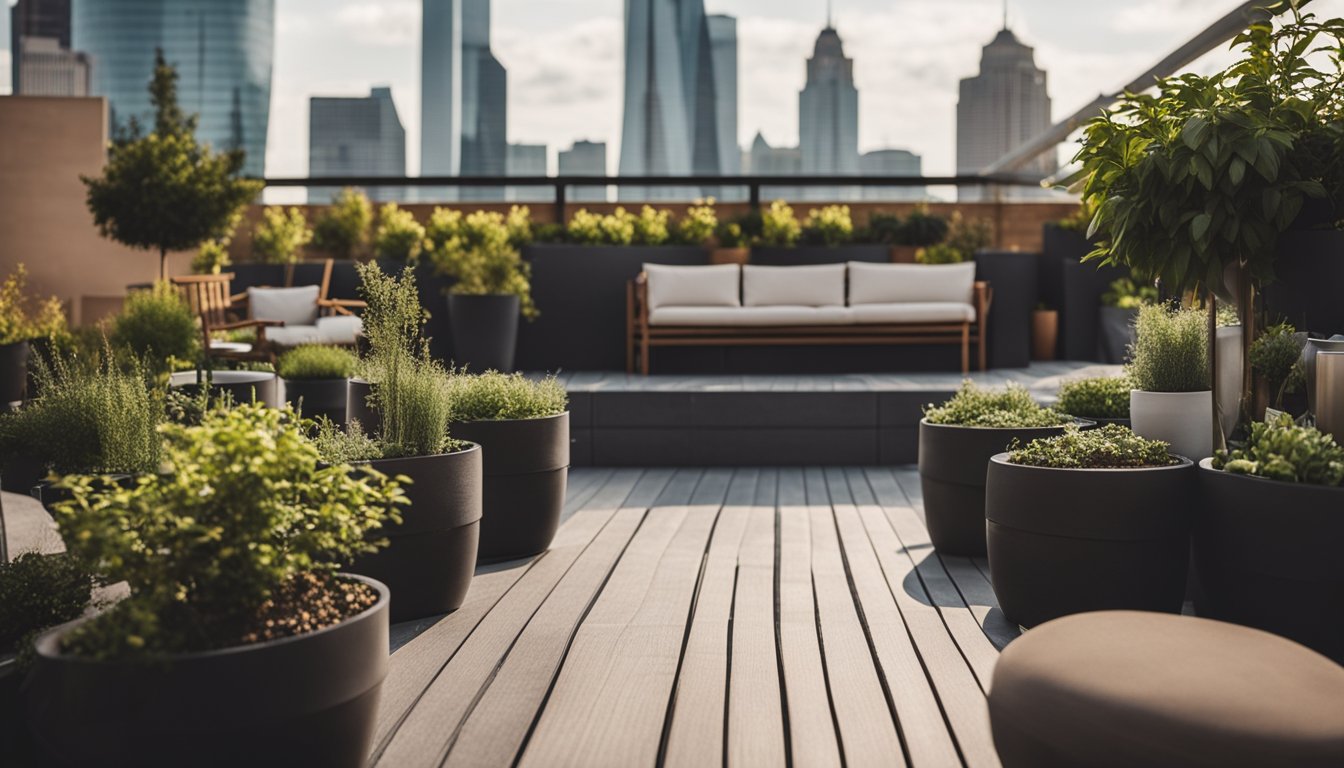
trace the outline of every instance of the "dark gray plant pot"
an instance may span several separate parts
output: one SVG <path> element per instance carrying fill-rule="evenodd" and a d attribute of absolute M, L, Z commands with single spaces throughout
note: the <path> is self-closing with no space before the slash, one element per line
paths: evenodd
<path fill-rule="evenodd" d="M 513 372 L 520 310 L 519 296 L 507 294 L 475 295 L 450 293 L 447 300 L 453 342 L 455 366 L 464 366 L 473 372 L 492 370 Z"/>
<path fill-rule="evenodd" d="M 1109 364 L 1122 364 L 1128 362 L 1129 353 L 1128 349 L 1135 339 L 1134 323 L 1138 310 L 1103 306 L 1098 308 L 1097 322 L 1098 356 L 1101 362 Z"/>
<path fill-rule="evenodd" d="M 1344 664 L 1344 564 L 1339 553 L 1344 550 L 1344 488 L 1282 482 L 1214 470 L 1211 457 L 1200 462 L 1198 473 L 1200 495 L 1192 534 L 1195 563 L 1204 598 L 1197 607 L 1201 615 L 1262 629 L 1290 638 Z"/>
<path fill-rule="evenodd" d="M 1264 303 L 1270 317 L 1283 318 L 1300 330 L 1314 332 L 1324 337 L 1344 332 L 1344 302 L 1340 302 L 1340 286 L 1344 284 L 1344 232 L 1332 227 L 1316 229 L 1295 228 L 1282 233 L 1278 239 L 1274 264 L 1275 280 L 1264 288 Z M 1325 216 L 1326 221 L 1333 221 L 1336 213 Z"/>
<path fill-rule="evenodd" d="M 13 493 L 28 494 L 41 479 L 46 476 L 47 472 L 46 468 L 41 460 L 24 458 L 11 458 L 0 470 L 0 490 Z"/>
<path fill-rule="evenodd" d="M 1038 303 L 1036 254 L 1028 252 L 1004 251 L 980 251 L 974 257 L 976 268 L 976 280 L 987 281 L 993 291 L 993 302 L 985 322 L 987 338 L 986 344 L 989 368 L 1025 368 L 1030 364 L 1031 330 L 1031 316 Z"/>
<path fill-rule="evenodd" d="M 918 461 L 926 523 L 934 548 L 942 554 L 968 556 L 984 556 L 986 552 L 985 523 L 985 487 L 987 467 L 991 457 L 1006 450 L 1015 438 L 1025 443 L 1033 439 L 1063 434 L 1064 426 L 1009 429 L 985 428 L 932 424 L 922 418 L 919 427 L 919 444 Z M 1079 420 L 1080 424 L 1091 426 L 1091 421 Z"/>
<path fill-rule="evenodd" d="M 1055 469 L 1011 464 L 1005 451 L 992 457 L 988 466 L 985 510 L 989 564 L 995 593 L 1007 619 L 1028 628 L 1065 615 L 1098 610 L 1135 610 L 1180 613 L 1184 599 L 1188 564 L 1190 519 L 1195 489 L 1194 465 L 1184 457 L 1177 466 L 1136 469 Z"/>
<path fill-rule="evenodd" d="M 176 655 L 150 662 L 102 662 L 61 653 L 59 639 L 77 623 L 66 624 L 41 636 L 36 643 L 38 656 L 26 687 L 26 717 L 43 764 L 88 766 L 279 765 L 364 766 L 374 734 L 379 693 L 389 664 L 389 592 L 383 584 L 364 580 L 380 593 L 376 605 L 334 626 L 305 635 L 205 652 Z"/>
<path fill-rule="evenodd" d="M 470 586 L 476 563 L 482 513 L 482 452 L 479 445 L 470 444 L 462 450 L 438 455 L 374 460 L 368 464 L 389 476 L 405 475 L 413 481 L 404 489 L 412 504 L 402 511 L 403 522 L 377 531 L 375 537 L 388 539 L 389 545 L 377 552 L 359 557 L 349 570 L 384 582 L 392 592 L 391 619 L 394 623 L 447 613 L 460 607 Z"/>
<path fill-rule="evenodd" d="M 338 426 L 343 426 L 346 420 L 348 391 L 347 379 L 335 379 L 281 380 L 285 394 L 285 401 L 301 412 L 304 417 L 315 419 L 321 416 L 325 416 Z"/>
<path fill-rule="evenodd" d="M 30 351 L 29 342 L 25 340 L 0 346 L 0 414 L 10 409 L 10 404 L 20 402 L 25 399 L 28 375 L 27 363 Z"/>
<path fill-rule="evenodd" d="M 202 371 L 184 371 L 172 374 L 170 378 L 170 386 L 191 394 L 198 393 L 202 384 L 208 379 L 213 397 L 228 393 L 235 404 L 251 403 L 253 399 L 269 407 L 278 408 L 281 402 L 277 384 L 277 378 L 274 373 L 251 371 Z"/>
<path fill-rule="evenodd" d="M 505 561 L 535 555 L 548 549 L 559 526 L 564 502 L 570 456 L 569 412 L 553 416 L 531 419 L 456 422 L 450 432 L 455 438 L 469 440 L 482 446 L 484 470 L 483 505 L 478 563 Z"/>
<path fill-rule="evenodd" d="M 376 435 L 381 428 L 381 418 L 377 411 L 370 403 L 369 399 L 373 392 L 374 385 L 363 378 L 350 378 L 347 383 L 346 406 L 346 423 L 358 421 L 366 435 Z"/>

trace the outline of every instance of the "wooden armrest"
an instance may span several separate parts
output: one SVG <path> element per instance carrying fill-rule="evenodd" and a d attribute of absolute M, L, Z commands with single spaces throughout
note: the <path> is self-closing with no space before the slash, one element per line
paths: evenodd
<path fill-rule="evenodd" d="M 363 300 L 343 299 L 317 299 L 318 306 L 327 307 L 367 308 L 367 302 Z"/>
<path fill-rule="evenodd" d="M 646 272 L 642 271 L 634 278 L 634 282 L 638 285 L 642 285 L 647 283 L 648 277 Z"/>
<path fill-rule="evenodd" d="M 240 293 L 231 295 L 229 299 L 232 304 L 247 304 L 249 297 L 248 293 L 245 291 Z"/>
<path fill-rule="evenodd" d="M 251 319 L 240 321 L 209 326 L 211 331 L 221 331 L 236 330 L 249 328 L 283 327 L 286 323 L 281 320 L 270 320 Z"/>

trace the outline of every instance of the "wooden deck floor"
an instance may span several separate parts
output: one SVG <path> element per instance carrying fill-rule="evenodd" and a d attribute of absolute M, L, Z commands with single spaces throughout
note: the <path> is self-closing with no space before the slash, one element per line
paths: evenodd
<path fill-rule="evenodd" d="M 550 552 L 532 561 L 479 571 L 465 606 L 403 644 L 392 656 L 371 764 L 382 766 L 829 766 L 995 766 L 984 695 L 999 650 L 1017 634 L 996 608 L 984 561 L 934 555 L 921 516 L 917 476 L 908 468 L 582 470 L 572 472 L 564 524 Z"/>

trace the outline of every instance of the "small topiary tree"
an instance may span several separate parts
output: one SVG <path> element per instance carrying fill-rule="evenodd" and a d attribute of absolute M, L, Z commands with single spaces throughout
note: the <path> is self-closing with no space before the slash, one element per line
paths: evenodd
<path fill-rule="evenodd" d="M 336 195 L 331 204 L 314 222 L 312 241 L 315 247 L 330 254 L 335 258 L 348 259 L 363 256 L 369 245 L 374 216 L 372 203 L 362 190 L 347 187 L 343 189 Z"/>
<path fill-rule="evenodd" d="M 313 238 L 313 234 L 302 211 L 296 207 L 292 207 L 287 210 L 279 206 L 269 206 L 264 210 L 262 223 L 254 230 L 252 245 L 253 255 L 259 262 L 277 264 L 292 264 L 297 262 L 303 249 Z"/>

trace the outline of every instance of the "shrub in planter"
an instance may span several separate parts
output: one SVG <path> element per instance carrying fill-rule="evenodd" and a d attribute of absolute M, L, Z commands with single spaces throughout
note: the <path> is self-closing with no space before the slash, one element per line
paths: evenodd
<path fill-rule="evenodd" d="M 1130 394 L 1133 383 L 1124 376 L 1077 379 L 1065 381 L 1061 386 L 1056 407 L 1063 412 L 1095 421 L 1100 424 L 1117 423 L 1128 426 L 1130 410 Z"/>
<path fill-rule="evenodd" d="M 848 205 L 831 205 L 816 209 L 811 209 L 802 225 L 799 239 L 804 245 L 835 247 L 849 243 L 854 239 L 854 229 Z"/>
<path fill-rule="evenodd" d="M 761 230 L 755 244 L 780 247 L 794 246 L 801 236 L 801 227 L 794 215 L 793 209 L 783 200 L 774 200 L 769 208 L 761 213 Z"/>
<path fill-rule="evenodd" d="M 704 200 L 699 200 L 687 209 L 686 214 L 676 223 L 676 244 L 696 246 L 707 246 L 712 242 L 719 228 L 719 223 L 714 206 L 714 198 L 710 197 Z"/>
<path fill-rule="evenodd" d="M 313 234 L 302 211 L 296 207 L 291 207 L 287 210 L 281 206 L 267 206 L 263 212 L 263 220 L 254 230 L 251 243 L 253 259 L 261 263 L 292 264 L 299 261 L 303 248 L 312 241 Z"/>
<path fill-rule="evenodd" d="M 25 266 L 20 262 L 0 286 L 0 412 L 10 403 L 24 399 L 28 377 L 28 361 L 32 340 L 45 339 L 53 344 L 68 335 L 66 319 L 60 300 L 54 296 L 38 303 L 25 295 L 27 275 Z"/>
<path fill-rule="evenodd" d="M 513 559 L 533 555 L 546 550 L 558 529 L 563 506 L 569 462 L 570 433 L 566 389 L 553 377 L 535 381 L 518 374 L 489 373 L 479 375 L 455 374 L 448 381 L 453 413 L 452 435 L 482 445 L 484 466 L 483 509 L 478 562 L 488 562 Z"/>
<path fill-rule="evenodd" d="M 1131 391 L 1130 418 L 1135 432 L 1141 436 L 1170 443 L 1173 453 L 1197 460 L 1213 454 L 1213 403 L 1209 372 L 1207 318 L 1202 309 L 1171 309 L 1151 304 L 1140 309 L 1136 325 L 1136 338 L 1127 372 L 1135 388 Z"/>
<path fill-rule="evenodd" d="M 944 554 L 978 556 L 985 555 L 985 489 L 986 467 L 991 457 L 1003 451 L 1016 439 L 1029 439 L 1059 434 L 1074 420 L 1072 416 L 1038 405 L 1026 389 L 1018 385 L 1010 385 L 1002 391 L 984 390 L 967 380 L 950 400 L 940 406 L 926 406 L 920 425 L 918 462 L 927 525 L 934 547 Z"/>
<path fill-rule="evenodd" d="M 1252 342 L 1248 357 L 1252 370 L 1263 379 L 1267 387 L 1271 406 L 1282 411 L 1285 395 L 1302 389 L 1307 381 L 1301 355 L 1305 344 L 1305 335 L 1300 336 L 1291 324 L 1283 323 L 1268 327 Z"/>
<path fill-rule="evenodd" d="M 284 384 L 286 401 L 306 417 L 313 418 L 325 417 L 340 425 L 346 421 L 347 379 L 354 373 L 356 358 L 350 351 L 337 347 L 318 345 L 301 345 L 285 352 L 277 361 L 277 372 Z"/>
<path fill-rule="evenodd" d="M 59 529 L 71 552 L 91 564 L 110 581 L 127 581 L 130 596 L 90 620 L 65 626 L 40 637 L 27 696 L 28 718 L 38 750 L 48 761 L 75 764 L 170 764 L 208 747 L 210 762 L 245 764 L 258 758 L 288 764 L 362 765 L 372 738 L 379 690 L 387 667 L 389 597 L 382 584 L 336 573 L 353 556 L 376 549 L 372 537 L 407 499 L 397 483 L 376 472 L 322 464 L 294 413 L 249 405 L 208 413 L 198 427 L 163 426 L 165 473 L 143 476 L 128 490 L 89 476 L 66 476 L 60 484 L 73 495 L 54 509 Z"/>
<path fill-rule="evenodd" d="M 370 233 L 373 223 L 373 205 L 363 191 L 355 188 L 344 188 L 334 198 L 325 211 L 318 216 L 313 226 L 312 245 L 336 258 L 350 259 L 362 256 L 369 246 Z"/>
<path fill-rule="evenodd" d="M 1190 513 L 1194 488 L 1193 464 L 1187 459 L 1170 456 L 1167 444 L 1138 437 L 1126 427 L 1112 424 L 1084 432 L 1072 426 L 1062 435 L 1016 444 L 990 459 L 986 482 L 986 532 L 992 581 L 1001 608 L 1010 620 L 1027 628 L 1067 614 L 1098 610 L 1144 610 L 1180 613 L 1184 598 L 1188 566 Z"/>
<path fill-rule="evenodd" d="M 1205 599 L 1197 609 L 1213 618 L 1257 627 L 1288 637 L 1344 664 L 1344 627 L 1339 618 L 1344 612 L 1344 569 L 1338 555 L 1344 545 L 1344 448 L 1315 428 L 1297 425 L 1284 413 L 1271 421 L 1254 423 L 1244 446 L 1201 461 L 1199 473 L 1201 496 L 1193 532 L 1194 556 Z"/>
<path fill-rule="evenodd" d="M 143 360 L 154 373 L 164 374 L 174 369 L 177 363 L 195 360 L 200 348 L 201 333 L 195 316 L 185 301 L 168 282 L 159 282 L 149 291 L 132 291 L 126 298 L 123 310 L 113 321 L 110 336 L 110 342 Z"/>
<path fill-rule="evenodd" d="M 422 250 L 425 238 L 425 228 L 416 221 L 412 213 L 400 208 L 394 203 L 387 203 L 379 210 L 378 223 L 373 238 L 373 251 L 378 259 L 402 264 L 415 262 Z"/>

